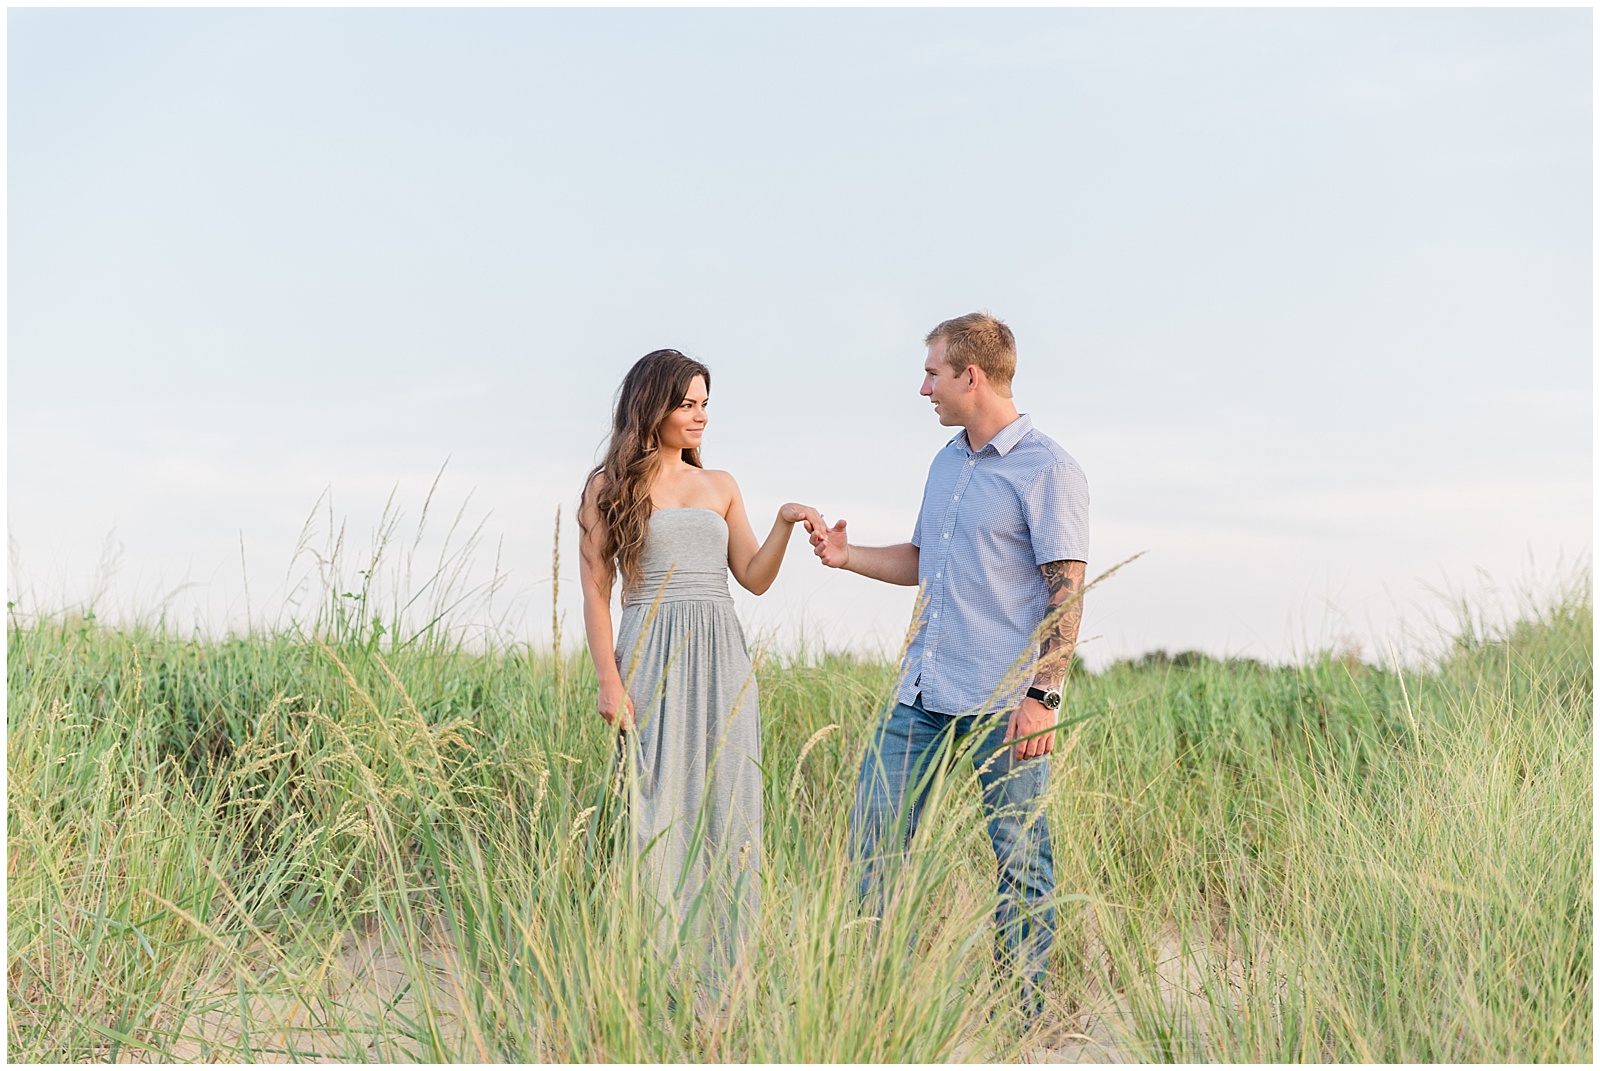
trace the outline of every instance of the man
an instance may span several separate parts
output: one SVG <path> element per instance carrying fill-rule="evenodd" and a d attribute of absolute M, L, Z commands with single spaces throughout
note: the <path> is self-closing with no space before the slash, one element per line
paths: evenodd
<path fill-rule="evenodd" d="M 824 564 L 893 584 L 920 586 L 920 614 L 901 671 L 896 704 L 886 713 L 863 763 L 851 817 L 852 854 L 864 870 L 862 895 L 872 896 L 887 852 L 903 850 L 917 823 L 929 780 L 923 776 L 941 752 L 975 731 L 985 735 L 973 752 L 1000 877 L 995 959 L 1002 968 L 1020 971 L 1032 1013 L 1040 1011 L 1045 961 L 1054 934 L 1053 861 L 1043 803 L 1063 681 L 1077 637 L 1088 540 L 1086 479 L 1077 462 L 1018 411 L 1011 396 L 1016 344 L 1010 328 L 987 313 L 974 313 L 941 323 L 929 333 L 921 394 L 931 401 L 942 425 L 962 428 L 933 459 L 911 542 L 883 548 L 850 545 L 844 520 L 811 534 L 814 551 Z"/>

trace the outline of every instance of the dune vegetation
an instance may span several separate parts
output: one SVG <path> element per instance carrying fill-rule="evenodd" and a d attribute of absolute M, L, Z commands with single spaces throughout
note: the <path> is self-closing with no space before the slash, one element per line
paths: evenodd
<path fill-rule="evenodd" d="M 315 623 L 211 640 L 155 626 L 106 627 L 87 614 L 13 615 L 8 626 L 7 1048 L 11 1060 L 934 1061 L 1026 1058 L 1254 1061 L 1588 1061 L 1592 1060 L 1592 604 L 1589 577 L 1498 631 L 1464 626 L 1452 649 L 1424 668 L 1382 668 L 1328 653 L 1291 666 L 1161 656 L 1071 675 L 1048 806 L 1056 848 L 1060 924 L 1044 1024 L 1026 1028 L 989 959 L 994 874 L 969 765 L 952 765 L 881 919 L 861 918 L 846 865 L 846 818 L 867 733 L 894 686 L 894 665 L 804 652 L 761 659 L 767 837 L 760 922 L 717 1000 L 696 999 L 680 963 L 695 950 L 661 948 L 641 911 L 608 728 L 593 712 L 593 673 L 584 654 L 467 642 L 435 620 L 412 632 L 364 608 L 362 590 L 335 595 Z"/>

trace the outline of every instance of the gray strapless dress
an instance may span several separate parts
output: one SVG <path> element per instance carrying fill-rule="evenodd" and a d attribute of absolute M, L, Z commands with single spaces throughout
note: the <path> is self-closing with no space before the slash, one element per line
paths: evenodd
<path fill-rule="evenodd" d="M 691 936 L 714 939 L 723 961 L 730 963 L 759 909 L 763 806 L 758 692 L 750 655 L 728 591 L 727 526 L 720 514 L 705 508 L 659 509 L 652 514 L 642 562 L 643 581 L 637 591 L 625 594 L 616 645 L 617 665 L 636 712 L 636 732 L 627 737 L 635 766 L 630 803 L 646 889 L 674 924 L 688 923 Z"/>

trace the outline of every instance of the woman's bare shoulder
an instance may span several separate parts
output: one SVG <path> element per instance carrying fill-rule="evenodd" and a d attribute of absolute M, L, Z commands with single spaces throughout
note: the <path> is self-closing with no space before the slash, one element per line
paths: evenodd
<path fill-rule="evenodd" d="M 713 482 L 718 486 L 726 488 L 736 488 L 737 484 L 732 474 L 725 470 L 705 469 L 701 470 L 703 477 Z"/>
<path fill-rule="evenodd" d="M 580 510 L 589 511 L 598 510 L 598 497 L 607 485 L 606 475 L 603 470 L 592 473 L 585 482 L 580 497 Z"/>
<path fill-rule="evenodd" d="M 702 476 L 716 492 L 719 500 L 729 506 L 739 495 L 739 486 L 731 473 L 725 470 L 717 470 L 705 469 Z"/>

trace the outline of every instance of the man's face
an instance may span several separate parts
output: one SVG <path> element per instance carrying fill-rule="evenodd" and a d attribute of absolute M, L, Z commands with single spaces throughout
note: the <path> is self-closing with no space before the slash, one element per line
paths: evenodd
<path fill-rule="evenodd" d="M 924 368 L 925 376 L 920 393 L 931 400 L 943 426 L 965 426 L 969 412 L 971 381 L 965 370 L 958 372 L 951 367 L 945 358 L 946 340 L 940 337 L 929 346 Z"/>

